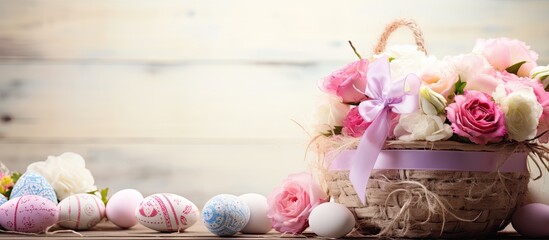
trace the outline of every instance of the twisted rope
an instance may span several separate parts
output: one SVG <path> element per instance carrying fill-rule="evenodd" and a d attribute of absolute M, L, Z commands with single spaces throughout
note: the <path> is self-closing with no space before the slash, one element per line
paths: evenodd
<path fill-rule="evenodd" d="M 418 47 L 418 49 L 422 51 L 427 55 L 427 51 L 425 45 L 423 34 L 420 28 L 415 21 L 410 19 L 404 18 L 402 19 L 398 19 L 388 24 L 380 37 L 377 45 L 374 50 L 374 54 L 381 54 L 385 49 L 388 39 L 393 32 L 399 28 L 405 26 L 409 28 L 412 32 L 414 36 L 416 44 Z"/>

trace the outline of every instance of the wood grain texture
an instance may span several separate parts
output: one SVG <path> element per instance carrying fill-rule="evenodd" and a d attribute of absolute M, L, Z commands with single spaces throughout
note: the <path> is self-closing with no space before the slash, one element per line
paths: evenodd
<path fill-rule="evenodd" d="M 244 0 L 225 2 L 212 0 L 200 1 L 164 1 L 160 2 L 121 0 L 110 1 L 102 0 L 93 2 L 63 0 L 45 1 L 26 0 L 22 1 L 2 1 L 0 9 L 0 57 L 4 59 L 49 59 L 59 61 L 70 61 L 75 59 L 83 61 L 107 60 L 156 62 L 177 61 L 196 61 L 207 62 L 226 61 L 301 62 L 338 60 L 347 61 L 354 57 L 345 42 L 352 39 L 364 54 L 371 52 L 376 40 L 386 23 L 398 17 L 409 17 L 417 20 L 426 34 L 427 46 L 432 53 L 438 56 L 463 53 L 471 50 L 477 38 L 483 38 L 504 36 L 521 39 L 531 45 L 542 56 L 541 63 L 548 64 L 549 47 L 546 43 L 549 33 L 546 10 L 549 6 L 549 2 L 541 0 L 477 1 L 473 0 L 441 2 L 434 0 L 404 1 L 400 0 L 328 2 L 308 1 L 262 1 Z M 394 37 L 397 42 L 411 43 L 411 37 L 403 31 Z"/>

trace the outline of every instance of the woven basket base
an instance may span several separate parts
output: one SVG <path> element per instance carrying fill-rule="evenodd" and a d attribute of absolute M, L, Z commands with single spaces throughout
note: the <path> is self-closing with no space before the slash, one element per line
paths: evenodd
<path fill-rule="evenodd" d="M 435 238 L 454 238 L 477 237 L 492 235 L 507 226 L 516 207 L 520 206 L 526 191 L 530 173 L 525 172 L 507 173 L 466 172 L 446 171 L 403 170 L 374 170 L 368 183 L 366 197 L 366 205 L 361 203 L 349 180 L 349 171 L 330 172 L 325 176 L 330 194 L 336 201 L 348 207 L 356 218 L 358 231 L 365 235 L 376 235 L 391 237 L 422 238 L 428 237 Z"/>

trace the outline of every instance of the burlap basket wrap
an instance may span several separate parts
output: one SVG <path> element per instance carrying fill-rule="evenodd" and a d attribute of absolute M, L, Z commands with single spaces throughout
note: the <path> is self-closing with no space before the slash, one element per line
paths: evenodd
<path fill-rule="evenodd" d="M 327 169 L 334 157 L 329 156 L 351 149 L 356 149 L 359 139 L 339 136 L 318 136 L 311 141 L 321 164 L 319 173 L 321 182 L 335 201 L 344 205 L 353 213 L 356 219 L 356 229 L 360 234 L 390 237 L 419 238 L 460 238 L 489 236 L 506 227 L 516 208 L 522 205 L 530 177 L 529 171 L 511 172 L 501 172 L 498 168 L 491 172 L 471 171 L 394 169 L 377 170 L 374 169 L 367 183 L 365 203 L 361 203 L 349 178 L 349 171 L 336 171 Z M 524 162 L 529 155 L 538 167 L 547 169 L 547 147 L 533 143 L 512 143 L 483 146 L 449 141 L 425 142 L 386 141 L 383 150 L 397 150 L 462 151 L 490 152 L 497 156 L 499 164 L 503 164 L 509 155 L 515 153 L 524 153 Z M 414 34 L 419 49 L 425 51 L 422 34 L 416 24 L 410 20 L 400 19 L 387 26 L 375 50 L 376 55 L 383 51 L 388 37 L 394 30 L 401 26 L 408 26 Z"/>

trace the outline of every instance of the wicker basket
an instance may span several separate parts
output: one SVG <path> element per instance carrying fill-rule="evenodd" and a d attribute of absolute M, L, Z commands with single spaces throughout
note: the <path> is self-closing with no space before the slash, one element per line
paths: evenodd
<path fill-rule="evenodd" d="M 392 170 L 374 170 L 367 184 L 365 205 L 360 201 L 349 179 L 349 171 L 331 171 L 324 169 L 321 174 L 330 195 L 335 201 L 348 207 L 355 216 L 357 230 L 364 235 L 373 235 L 391 237 L 422 238 L 454 238 L 477 237 L 492 235 L 507 226 L 515 209 L 522 204 L 529 180 L 529 172 L 498 172 L 411 170 L 402 169 Z M 386 143 L 384 149 L 407 149 L 465 151 L 480 151 L 497 153 L 503 158 L 520 148 L 522 152 L 530 152 L 528 147 L 523 148 L 518 145 L 506 146 L 502 155 L 502 146 L 494 147 L 458 143 L 448 141 L 432 143 L 422 142 L 391 144 Z M 407 26 L 413 31 L 418 49 L 425 51 L 422 34 L 416 24 L 410 20 L 398 20 L 387 26 L 374 52 L 378 54 L 383 51 L 389 35 L 400 26 Z M 343 150 L 356 148 L 356 144 L 343 143 L 339 146 L 333 146 L 335 140 L 323 136 L 312 141 L 317 144 L 319 156 L 325 166 L 329 154 Z M 331 142 L 330 146 L 319 146 L 323 140 Z"/>
<path fill-rule="evenodd" d="M 357 229 L 361 234 L 391 237 L 424 238 L 457 238 L 489 236 L 506 227 L 515 209 L 522 204 L 529 180 L 529 172 L 484 172 L 462 171 L 414 170 L 399 169 L 395 170 L 374 170 L 368 182 L 366 193 L 366 203 L 362 204 L 349 179 L 349 171 L 324 171 L 324 177 L 330 195 L 335 201 L 348 207 L 355 216 Z M 432 144 L 427 149 L 426 144 L 419 143 L 400 143 L 396 146 L 386 146 L 385 149 L 415 149 L 419 150 L 432 149 Z M 452 142 L 441 142 L 435 149 L 458 151 L 464 144 Z M 502 154 L 501 147 L 484 147 L 483 151 L 490 151 L 499 157 L 505 158 L 506 153 Z M 508 153 L 512 152 L 511 148 L 506 148 Z M 472 149 L 461 148 L 466 152 Z M 482 146 L 472 145 L 473 148 Z"/>

